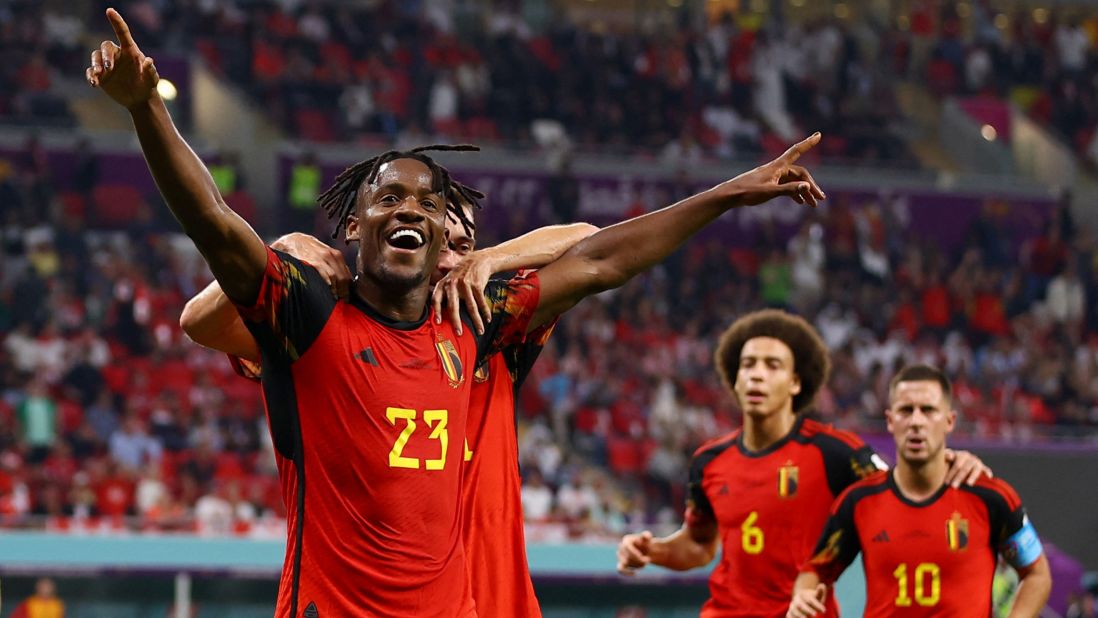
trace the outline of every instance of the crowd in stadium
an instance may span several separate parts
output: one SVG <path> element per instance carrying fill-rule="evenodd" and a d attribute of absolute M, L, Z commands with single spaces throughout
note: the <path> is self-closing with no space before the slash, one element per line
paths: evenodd
<path fill-rule="evenodd" d="M 371 135 L 419 143 L 424 135 L 529 143 L 532 120 L 558 120 L 575 143 L 605 152 L 646 153 L 687 161 L 704 157 L 751 158 L 763 152 L 779 151 L 805 127 L 828 127 L 824 157 L 912 165 L 911 155 L 892 131 L 902 125 L 892 84 L 906 77 L 940 95 L 990 95 L 1015 102 L 1097 160 L 1098 86 L 1094 49 L 1098 20 L 1081 21 L 1044 10 L 998 14 L 987 0 L 963 4 L 918 1 L 910 14 L 850 23 L 836 18 L 787 24 L 778 12 L 763 16 L 747 10 L 718 19 L 702 30 L 685 24 L 655 36 L 634 28 L 624 32 L 555 20 L 538 32 L 503 6 L 487 15 L 388 1 L 355 8 L 338 4 L 285 2 L 156 3 L 142 0 L 122 3 L 136 33 L 150 48 L 200 54 L 213 69 L 249 90 L 291 134 L 322 141 Z M 0 117 L 38 116 L 63 121 L 68 112 L 51 87 L 58 73 L 80 76 L 85 59 L 81 40 L 95 19 L 52 13 L 41 3 L 14 3 L 0 9 L 10 26 L 0 30 L 0 46 L 18 60 L 0 69 Z"/>
<path fill-rule="evenodd" d="M 834 372 L 816 404 L 817 415 L 844 428 L 879 433 L 887 379 L 901 359 L 937 361 L 955 377 L 964 435 L 1016 441 L 1039 440 L 1050 434 L 1092 435 L 1098 422 L 1097 252 L 1064 209 L 1028 238 L 1016 238 L 1001 228 L 1007 205 L 990 199 L 959 252 L 945 252 L 931 239 L 915 243 L 878 203 L 857 208 L 841 199 L 807 216 L 799 233 L 785 244 L 764 230 L 751 246 L 731 250 L 715 240 L 693 243 L 656 270 L 625 287 L 582 303 L 563 320 L 521 394 L 521 444 L 526 483 L 524 498 L 535 538 L 583 535 L 677 517 L 689 455 L 700 442 L 738 425 L 737 411 L 713 371 L 711 355 L 718 334 L 740 314 L 762 306 L 787 307 L 811 316 L 832 351 Z M 0 514 L 14 523 L 29 514 L 42 515 L 59 527 L 100 515 L 113 526 L 125 515 L 140 514 L 144 526 L 222 531 L 277 524 L 281 505 L 257 387 L 233 375 L 225 358 L 187 342 L 176 324 L 183 304 L 209 277 L 198 256 L 146 205 L 122 232 L 94 231 L 85 211 L 57 197 L 65 188 L 51 179 L 40 146 L 31 143 L 23 156 L 0 161 L 4 256 L 0 284 L 0 389 Z M 87 164 L 72 182 L 98 184 L 96 165 Z"/>
<path fill-rule="evenodd" d="M 1038 440 L 1051 433 L 1094 436 L 1098 416 L 1098 250 L 1063 210 L 1028 238 L 1014 239 L 1001 231 L 1006 206 L 992 200 L 958 252 L 912 240 L 877 207 L 836 202 L 818 211 L 787 244 L 763 233 L 754 246 L 731 251 L 718 243 L 696 243 L 623 289 L 584 302 L 563 320 L 520 396 L 524 508 L 535 539 L 605 534 L 677 518 L 689 456 L 700 442 L 738 425 L 737 412 L 712 368 L 715 339 L 739 314 L 763 306 L 786 307 L 810 316 L 832 350 L 833 375 L 816 404 L 817 416 L 848 429 L 879 432 L 888 378 L 901 359 L 935 361 L 955 377 L 964 435 L 1015 441 Z M 949 14 L 914 13 L 906 30 L 846 27 L 841 21 L 821 22 L 774 37 L 745 14 L 663 38 L 588 32 L 565 23 L 538 35 L 505 11 L 494 16 L 477 36 L 458 41 L 450 14 L 404 12 L 403 3 L 379 3 L 367 20 L 311 4 L 288 13 L 268 3 L 194 3 L 177 16 L 142 1 L 125 3 L 137 38 L 178 50 L 193 46 L 215 68 L 263 98 L 286 127 L 306 137 L 381 133 L 407 140 L 422 132 L 527 140 L 531 120 L 549 115 L 563 122 L 576 142 L 661 152 L 675 161 L 758 154 L 800 125 L 827 126 L 829 155 L 900 162 L 909 155 L 881 129 L 895 118 L 886 74 L 955 74 L 955 91 L 1000 93 L 1036 84 L 1048 100 L 1034 102 L 1034 113 L 1073 139 L 1095 123 L 1092 24 L 1014 17 L 1008 30 L 998 29 L 984 3 L 974 3 L 965 28 Z M 183 304 L 209 276 L 159 213 L 144 208 L 122 233 L 91 232 L 84 212 L 58 200 L 59 190 L 89 194 L 100 181 L 92 158 L 85 156 L 72 186 L 56 187 L 39 145 L 30 144 L 21 158 L 0 159 L 0 333 L 0 522 L 19 526 L 32 514 L 51 526 L 106 525 L 226 532 L 277 529 L 283 509 L 257 387 L 234 376 L 224 358 L 186 341 L 176 324 Z M 51 13 L 35 2 L 0 6 L 0 48 L 17 60 L 0 67 L 0 117 L 65 117 L 68 112 L 50 88 L 55 70 L 81 75 L 86 20 Z M 408 51 L 429 32 L 421 57 Z M 803 54 L 807 42 L 826 53 Z"/>

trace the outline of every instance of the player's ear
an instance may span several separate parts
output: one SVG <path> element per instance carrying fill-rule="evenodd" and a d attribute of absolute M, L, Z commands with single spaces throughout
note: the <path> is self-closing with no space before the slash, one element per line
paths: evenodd
<path fill-rule="evenodd" d="M 948 411 L 947 418 L 947 426 L 946 428 L 947 434 L 952 432 L 955 427 L 958 415 L 956 410 L 954 408 L 950 407 Z"/>
<path fill-rule="evenodd" d="M 797 395 L 801 393 L 802 387 L 800 376 L 794 373 L 793 380 L 790 390 L 792 395 Z"/>
<path fill-rule="evenodd" d="M 894 432 L 893 423 L 893 418 L 891 410 L 891 407 L 886 407 L 884 414 L 886 421 L 886 429 L 890 434 Z"/>
<path fill-rule="evenodd" d="M 348 215 L 345 231 L 345 241 L 349 243 L 351 242 L 360 240 L 360 231 L 358 221 L 358 217 L 354 215 Z"/>

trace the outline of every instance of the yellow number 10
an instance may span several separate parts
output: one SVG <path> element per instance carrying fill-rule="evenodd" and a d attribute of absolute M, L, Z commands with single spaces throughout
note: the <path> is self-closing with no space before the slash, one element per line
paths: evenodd
<path fill-rule="evenodd" d="M 398 420 L 405 420 L 405 426 L 395 441 L 389 454 L 389 467 L 399 468 L 420 469 L 420 458 L 402 456 L 403 451 L 416 428 L 416 421 L 417 411 L 410 409 L 388 407 L 386 411 L 386 417 L 391 424 L 396 426 Z M 448 446 L 448 433 L 447 426 L 448 410 L 424 410 L 423 419 L 432 430 L 428 438 L 440 442 L 440 456 L 436 459 L 428 459 L 424 465 L 427 470 L 440 470 L 444 469 Z"/>
<path fill-rule="evenodd" d="M 917 604 L 924 607 L 936 606 L 940 599 L 940 569 L 938 565 L 931 563 L 920 563 L 914 570 L 914 599 Z M 908 592 L 908 583 L 907 564 L 900 564 L 892 573 L 897 580 L 898 592 L 895 602 L 896 607 L 908 607 L 912 605 L 912 599 Z M 926 578 L 929 574 L 930 580 L 930 592 L 926 595 Z"/>

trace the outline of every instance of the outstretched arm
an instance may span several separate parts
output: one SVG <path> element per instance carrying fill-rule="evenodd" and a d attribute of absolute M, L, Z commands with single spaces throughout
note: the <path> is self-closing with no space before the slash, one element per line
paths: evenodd
<path fill-rule="evenodd" d="M 159 78 L 153 60 L 143 54 L 132 37 L 125 22 L 117 11 L 108 8 L 107 15 L 119 43 L 104 41 L 93 54 L 85 76 L 92 86 L 100 88 L 129 111 L 148 166 L 167 204 L 187 235 L 191 237 L 229 298 L 245 305 L 254 302 L 261 284 L 267 258 L 265 245 L 248 224 L 225 204 L 205 166 L 179 134 L 163 101 L 155 91 Z"/>
<path fill-rule="evenodd" d="M 556 260 L 576 244 L 599 230 L 596 226 L 583 222 L 542 227 L 494 246 L 473 252 L 467 256 L 435 286 L 432 296 L 436 321 L 441 322 L 444 297 L 451 313 L 450 317 L 460 335 L 463 329 L 459 315 L 460 306 L 463 302 L 478 333 L 484 333 L 484 322 L 491 322 L 491 310 L 482 293 L 490 277 L 496 273 L 515 270 L 540 268 Z"/>
<path fill-rule="evenodd" d="M 731 208 L 760 204 L 779 196 L 788 196 L 800 203 L 815 204 L 826 197 L 806 169 L 795 164 L 798 158 L 819 142 L 821 134 L 817 133 L 792 147 L 777 159 L 671 206 L 603 229 L 576 245 L 562 257 L 539 271 L 541 286 L 538 307 L 528 327 L 529 331 L 569 309 L 584 297 L 622 285 L 631 278 L 663 260 L 695 233 Z"/>
<path fill-rule="evenodd" d="M 259 350 L 254 338 L 247 329 L 235 308 L 222 291 L 218 282 L 214 281 L 186 304 L 180 319 L 180 324 L 185 333 L 198 344 L 235 356 L 253 361 L 259 361 Z M 283 251 L 315 267 L 326 282 L 330 285 L 335 296 L 344 297 L 348 296 L 351 275 L 343 255 L 338 251 L 312 236 L 300 233 L 291 233 L 280 238 L 271 244 L 272 248 Z"/>

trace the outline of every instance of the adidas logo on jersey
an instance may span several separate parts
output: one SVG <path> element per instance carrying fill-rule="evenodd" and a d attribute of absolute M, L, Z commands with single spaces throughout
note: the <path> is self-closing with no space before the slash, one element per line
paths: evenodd
<path fill-rule="evenodd" d="M 888 533 L 884 530 L 883 530 L 870 539 L 874 542 L 888 543 L 890 540 Z"/>
<path fill-rule="evenodd" d="M 728 495 L 730 492 L 729 488 L 727 484 L 723 484 L 718 492 L 718 495 Z"/>
<path fill-rule="evenodd" d="M 316 606 L 314 602 L 310 602 L 303 612 L 302 617 L 305 618 L 319 618 L 319 614 Z"/>
<path fill-rule="evenodd" d="M 355 355 L 356 358 L 373 366 L 378 367 L 379 363 L 371 347 L 367 347 Z"/>

